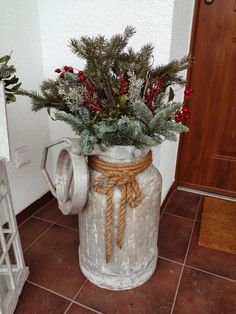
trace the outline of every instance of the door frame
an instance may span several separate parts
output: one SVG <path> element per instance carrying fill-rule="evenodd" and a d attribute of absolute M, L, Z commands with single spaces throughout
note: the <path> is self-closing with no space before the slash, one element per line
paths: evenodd
<path fill-rule="evenodd" d="M 187 184 L 180 183 L 179 176 L 180 178 L 180 163 L 181 157 L 183 153 L 183 144 L 184 134 L 180 135 L 178 150 L 176 166 L 175 177 L 175 183 L 174 181 L 175 186 L 180 186 L 184 188 L 213 193 L 216 193 L 220 195 L 223 195 L 232 197 L 232 194 L 227 192 L 228 191 L 212 187 L 207 187 L 191 183 Z M 199 20 L 200 9 L 201 1 L 204 1 L 202 0 L 195 0 L 193 16 L 191 35 L 190 43 L 190 47 L 189 51 L 190 55 L 194 56 L 196 44 L 196 39 Z M 188 88 L 191 84 L 192 78 L 192 74 L 193 70 L 191 66 L 187 71 L 186 81 L 186 85 Z"/>
<path fill-rule="evenodd" d="M 194 56 L 196 42 L 196 38 L 198 26 L 200 9 L 201 0 L 195 0 L 192 24 L 191 35 L 190 42 L 189 55 Z M 180 136 L 178 149 L 176 166 L 175 177 L 175 183 L 178 187 L 179 183 L 180 165 L 181 156 L 183 151 L 183 139 L 184 135 L 183 132 Z M 187 71 L 186 80 L 186 85 L 188 88 L 191 84 L 192 76 L 192 67 L 189 67 Z M 187 188 L 191 188 L 190 186 Z"/>

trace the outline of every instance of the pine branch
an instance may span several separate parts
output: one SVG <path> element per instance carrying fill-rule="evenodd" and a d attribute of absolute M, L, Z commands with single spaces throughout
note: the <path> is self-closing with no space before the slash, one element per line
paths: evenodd
<path fill-rule="evenodd" d="M 150 109 L 141 101 L 136 101 L 136 102 L 132 104 L 133 114 L 135 117 L 146 123 L 151 123 L 149 122 L 153 119 L 153 115 Z"/>
<path fill-rule="evenodd" d="M 151 72 L 151 79 L 158 77 L 162 77 L 163 78 L 165 83 L 165 87 L 166 87 L 175 83 L 179 84 L 180 85 L 184 85 L 185 81 L 178 73 L 188 68 L 189 65 L 191 60 L 192 60 L 190 56 L 186 56 L 178 60 L 175 59 L 166 65 L 161 65 L 154 68 Z"/>
<path fill-rule="evenodd" d="M 144 77 L 146 74 L 150 69 L 150 62 L 152 55 L 154 47 L 152 44 L 147 44 L 143 46 L 137 54 L 137 57 L 135 63 L 136 70 L 135 72 L 138 77 Z"/>
<path fill-rule="evenodd" d="M 105 58 L 107 59 L 106 67 L 107 69 L 108 70 L 111 65 L 115 61 L 117 56 L 122 54 L 123 51 L 127 45 L 130 38 L 134 35 L 136 31 L 134 27 L 130 26 L 127 26 L 123 34 L 118 34 L 113 36 L 107 44 L 106 46 L 106 50 L 107 50 Z"/>
<path fill-rule="evenodd" d="M 114 36 L 109 41 L 104 38 L 105 37 L 100 35 L 94 38 L 91 38 L 84 36 L 79 39 L 81 40 L 71 39 L 69 45 L 73 53 L 86 60 L 86 74 L 99 85 L 104 88 L 105 93 L 107 98 L 109 99 L 113 106 L 116 106 L 116 101 L 114 97 L 112 88 L 111 83 L 112 79 L 110 69 L 113 65 L 114 62 L 122 52 L 127 45 L 129 40 L 135 32 L 134 28 L 130 26 L 127 26 L 123 34 L 118 34 Z"/>
<path fill-rule="evenodd" d="M 162 125 L 173 115 L 182 104 L 180 103 L 171 103 L 164 108 L 160 108 L 150 122 L 149 126 L 152 131 L 157 132 Z"/>
<path fill-rule="evenodd" d="M 68 111 L 67 107 L 63 99 L 59 100 L 57 96 L 46 94 L 44 96 L 36 91 L 27 91 L 23 89 L 21 89 L 17 91 L 16 94 L 24 96 L 28 96 L 31 100 L 32 106 L 32 110 L 34 111 L 38 111 L 44 108 L 55 108 L 59 110 L 63 110 L 64 108 L 67 112 Z"/>
<path fill-rule="evenodd" d="M 67 123 L 71 126 L 72 130 L 76 132 L 76 134 L 78 134 L 86 128 L 83 123 L 80 117 L 75 116 L 71 114 L 61 111 L 60 111 L 55 114 L 56 121 L 57 120 L 59 120 Z"/>

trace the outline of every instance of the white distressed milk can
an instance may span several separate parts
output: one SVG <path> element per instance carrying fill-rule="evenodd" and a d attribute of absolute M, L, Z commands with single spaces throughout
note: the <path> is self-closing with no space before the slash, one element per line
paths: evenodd
<path fill-rule="evenodd" d="M 89 157 L 80 155 L 79 140 L 66 138 L 49 144 L 44 150 L 42 162 L 42 170 L 52 193 L 57 198 L 59 207 L 64 214 L 78 214 L 79 220 L 79 259 L 80 267 L 85 276 L 93 283 L 103 288 L 114 290 L 123 290 L 136 287 L 147 281 L 155 271 L 158 253 L 157 242 L 161 192 L 161 175 L 152 163 L 152 156 L 150 148 L 138 149 L 132 146 L 114 146 L 105 151 L 95 148 Z M 64 142 L 68 143 L 67 147 L 62 149 L 58 158 L 54 185 L 51 180 L 46 169 L 47 152 L 49 148 Z"/>

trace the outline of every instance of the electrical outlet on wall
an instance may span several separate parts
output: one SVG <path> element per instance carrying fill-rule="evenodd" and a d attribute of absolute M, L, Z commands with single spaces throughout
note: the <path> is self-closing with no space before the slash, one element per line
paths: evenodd
<path fill-rule="evenodd" d="M 31 162 L 29 149 L 27 145 L 26 145 L 19 148 L 15 151 L 15 164 L 16 168 L 19 168 L 30 163 Z"/>

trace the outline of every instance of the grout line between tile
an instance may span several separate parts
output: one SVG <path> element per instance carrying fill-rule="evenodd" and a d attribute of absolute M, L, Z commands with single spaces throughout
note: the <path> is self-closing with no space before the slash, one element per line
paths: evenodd
<path fill-rule="evenodd" d="M 185 256 L 181 271 L 178 283 L 177 285 L 175 294 L 170 314 L 173 314 L 174 309 L 177 298 L 178 293 L 182 277 L 183 273 L 187 258 L 191 243 L 194 230 L 198 213 L 199 209 L 200 209 L 201 201 L 203 197 L 202 195 L 199 200 L 198 206 L 196 211 L 194 220 L 190 236 L 189 240 L 188 245 Z"/>
<path fill-rule="evenodd" d="M 23 225 L 33 217 L 33 215 L 30 215 L 28 218 L 23 221 L 18 225 L 18 229 L 21 229 L 19 228 Z M 40 209 L 41 209 L 41 208 L 40 207 Z"/>
<path fill-rule="evenodd" d="M 54 202 L 52 201 L 56 201 L 55 197 L 54 197 L 46 203 L 37 210 L 37 211 L 32 214 L 32 216 L 36 215 L 39 211 L 46 207 L 48 204 Z"/>
<path fill-rule="evenodd" d="M 18 228 L 25 224 L 25 223 L 33 217 L 34 217 L 35 213 L 36 214 L 42 209 L 48 205 L 48 203 L 52 201 L 54 199 L 50 200 L 42 206 L 35 212 L 26 219 L 19 224 L 18 227 Z"/>
<path fill-rule="evenodd" d="M 195 218 L 196 217 L 192 218 L 186 217 L 174 214 L 169 212 L 165 212 L 165 214 L 173 216 L 178 218 L 182 218 L 193 222 Z"/>
<path fill-rule="evenodd" d="M 81 291 L 84 286 L 88 280 L 86 278 L 83 284 L 82 284 L 78 291 L 75 295 L 73 299 L 72 298 L 71 302 L 68 307 L 64 313 L 65 314 L 67 313 L 69 309 L 72 305 L 74 302 L 74 301 Z"/>
<path fill-rule="evenodd" d="M 89 281 L 86 279 L 82 286 L 81 286 L 79 290 L 75 296 L 72 301 L 69 305 L 65 312 L 64 313 L 64 314 L 68 313 L 68 311 L 74 303 L 75 304 L 80 305 L 82 307 L 90 310 L 95 313 L 102 314 L 103 314 L 103 313 L 96 310 L 92 308 L 80 303 L 76 301 L 75 301 L 78 296 L 87 282 Z"/>
<path fill-rule="evenodd" d="M 183 266 L 183 263 L 172 260 L 161 256 L 158 256 L 158 258 L 171 262 L 172 262 L 179 265 Z"/>
<path fill-rule="evenodd" d="M 54 221 L 43 218 L 36 216 L 33 215 L 32 218 L 39 220 L 41 220 L 48 223 L 55 224 L 56 220 L 57 222 L 59 218 L 60 219 L 63 217 L 61 216 L 55 220 Z"/>
<path fill-rule="evenodd" d="M 164 207 L 162 212 L 161 212 L 159 221 L 160 221 L 163 215 L 166 210 L 167 206 L 169 203 L 174 191 L 173 190 L 166 204 L 165 203 L 165 207 Z"/>
<path fill-rule="evenodd" d="M 187 265 L 185 265 L 185 267 L 195 270 L 206 273 L 207 274 L 212 275 L 219 278 L 227 280 L 231 282 L 236 283 L 236 280 L 225 277 L 218 274 L 213 273 L 205 270 L 203 269 L 198 268 L 193 266 Z"/>
<path fill-rule="evenodd" d="M 80 306 L 90 310 L 95 313 L 99 314 L 103 314 L 103 313 L 96 310 L 87 306 L 82 304 L 78 302 L 74 302 L 74 304 L 80 305 Z"/>
<path fill-rule="evenodd" d="M 61 226 L 74 231 L 78 232 L 78 229 L 64 225 L 65 224 L 61 224 L 57 222 L 53 224 L 60 226 Z"/>
<path fill-rule="evenodd" d="M 159 220 L 159 224 L 160 222 L 160 221 L 165 211 L 165 207 L 160 215 Z"/>
<path fill-rule="evenodd" d="M 69 298 L 58 293 L 53 290 L 47 288 L 36 283 L 29 280 L 27 280 L 27 282 L 42 289 L 47 291 L 53 294 L 63 298 L 69 301 L 71 301 L 73 300 Z"/>
<path fill-rule="evenodd" d="M 36 239 L 27 246 L 25 247 L 27 248 L 23 249 L 23 253 L 24 253 L 34 244 L 49 230 L 52 228 L 53 224 L 51 224 L 48 228 L 43 231 Z"/>
<path fill-rule="evenodd" d="M 64 216 L 62 215 L 61 217 L 54 221 L 55 222 L 39 217 L 34 216 L 31 218 L 34 218 L 38 220 L 44 221 L 45 222 L 50 223 L 54 225 L 58 225 L 59 226 L 64 227 L 71 230 L 79 232 L 77 231 L 79 230 L 72 227 L 67 226 L 63 224 L 58 223 L 58 221 Z"/>
<path fill-rule="evenodd" d="M 52 228 L 61 217 L 59 218 L 53 223 L 51 223 L 51 225 L 40 234 L 36 239 L 23 250 L 24 253 L 34 244 L 49 230 Z"/>

